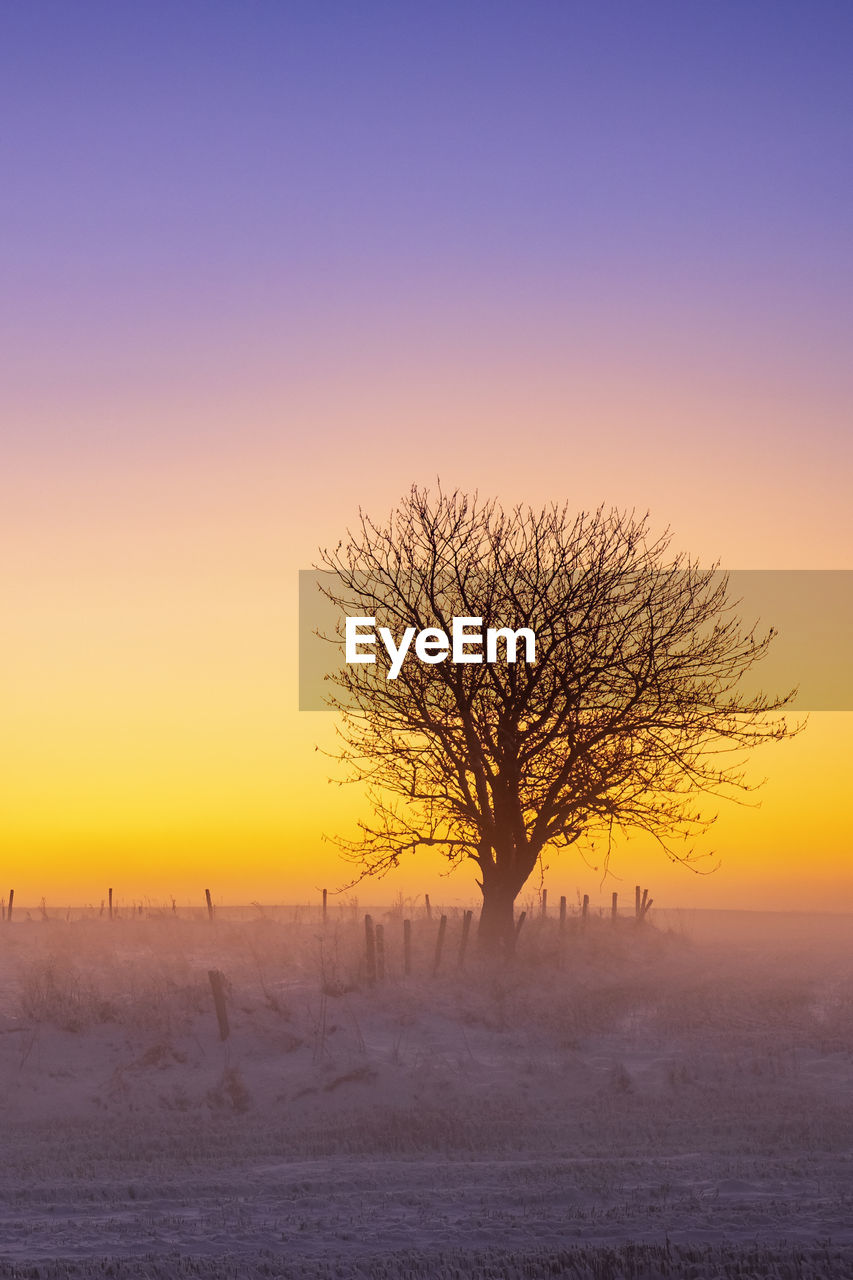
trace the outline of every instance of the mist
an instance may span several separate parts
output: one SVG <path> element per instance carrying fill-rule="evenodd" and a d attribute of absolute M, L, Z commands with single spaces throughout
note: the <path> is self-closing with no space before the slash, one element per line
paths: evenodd
<path fill-rule="evenodd" d="M 208 1276 L 487 1276 L 828 1275 L 853 1267 L 848 1205 L 853 1073 L 853 995 L 849 916 L 710 911 L 591 912 L 528 901 L 514 956 L 496 959 L 479 952 L 475 919 L 462 954 L 464 910 L 418 899 L 376 908 L 353 899 L 286 907 L 117 908 L 113 915 L 17 906 L 0 928 L 0 1071 L 4 1149 L 0 1276 L 27 1262 L 43 1276 L 162 1276 L 197 1274 Z M 220 974 L 224 1023 L 214 1003 Z"/>

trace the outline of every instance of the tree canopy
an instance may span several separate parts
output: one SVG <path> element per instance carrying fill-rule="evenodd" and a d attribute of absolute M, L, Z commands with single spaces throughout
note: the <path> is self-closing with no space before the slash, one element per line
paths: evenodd
<path fill-rule="evenodd" d="M 480 934 L 493 942 L 510 938 L 515 898 L 547 847 L 567 846 L 603 833 L 608 849 L 615 831 L 644 830 L 674 859 L 690 860 L 692 843 L 714 820 L 707 801 L 741 796 L 752 788 L 743 771 L 749 748 L 796 732 L 779 713 L 791 697 L 740 692 L 742 676 L 762 657 L 774 634 L 741 623 L 724 574 L 670 551 L 670 535 L 652 536 L 648 517 L 602 509 L 572 515 L 567 506 L 502 508 L 496 501 L 413 488 L 385 522 L 364 515 L 334 550 L 322 552 L 326 594 L 344 614 L 369 616 L 392 632 L 435 627 L 451 632 L 453 617 L 478 618 L 482 628 L 529 628 L 536 634 L 536 659 L 501 663 L 403 662 L 395 679 L 388 679 L 390 656 L 377 646 L 373 664 L 346 664 L 335 675 L 330 704 L 339 712 L 340 757 L 348 777 L 365 784 L 373 812 L 355 840 L 338 842 L 365 874 L 383 874 L 422 846 L 439 846 L 452 863 L 473 860 L 484 897 Z"/>

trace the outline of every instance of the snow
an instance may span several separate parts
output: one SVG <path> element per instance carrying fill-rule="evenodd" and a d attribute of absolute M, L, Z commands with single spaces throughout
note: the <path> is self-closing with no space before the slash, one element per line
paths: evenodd
<path fill-rule="evenodd" d="M 605 918 L 527 921 L 514 963 L 490 968 L 473 950 L 457 970 L 461 911 L 450 915 L 441 973 L 431 976 L 438 915 L 413 914 L 414 974 L 402 975 L 402 908 L 371 913 L 385 928 L 388 974 L 372 988 L 364 979 L 362 911 L 334 908 L 325 927 L 316 908 L 220 911 L 214 923 L 155 912 L 118 918 L 18 918 L 0 927 L 0 1276 L 303 1276 L 307 1277 L 770 1276 L 853 1276 L 853 960 L 850 917 L 654 911 L 652 924 Z M 225 975 L 230 1037 L 221 1042 L 208 975 L 215 968 Z"/>

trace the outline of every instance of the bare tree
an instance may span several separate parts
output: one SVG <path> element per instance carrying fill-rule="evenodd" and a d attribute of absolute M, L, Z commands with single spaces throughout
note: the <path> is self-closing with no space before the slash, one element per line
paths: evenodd
<path fill-rule="evenodd" d="M 383 874 L 422 846 L 440 846 L 452 863 L 474 860 L 483 897 L 479 938 L 495 946 L 511 942 L 514 900 L 548 846 L 566 846 L 601 833 L 609 848 L 614 831 L 648 831 L 672 859 L 691 860 L 690 842 L 714 820 L 699 804 L 700 796 L 735 798 L 752 787 L 744 775 L 745 749 L 796 732 L 778 712 L 793 697 L 746 696 L 737 689 L 743 675 L 763 654 L 774 635 L 743 627 L 728 597 L 726 576 L 669 552 L 669 535 L 650 537 L 647 519 L 603 510 L 572 516 L 565 507 L 502 509 L 497 502 L 413 488 L 384 524 L 361 513 L 358 525 L 334 551 L 323 551 L 324 592 L 345 614 L 370 616 L 397 636 L 406 627 L 451 629 L 453 616 L 482 619 L 482 628 L 529 627 L 536 636 L 535 661 L 462 663 L 406 660 L 395 679 L 388 679 L 389 657 L 378 645 L 374 664 L 346 664 L 333 677 L 344 771 L 366 785 L 374 813 L 355 840 L 336 841 L 363 874 Z"/>

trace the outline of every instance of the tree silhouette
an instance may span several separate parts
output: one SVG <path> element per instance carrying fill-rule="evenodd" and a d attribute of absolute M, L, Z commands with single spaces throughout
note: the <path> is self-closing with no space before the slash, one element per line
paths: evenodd
<path fill-rule="evenodd" d="M 413 488 L 384 524 L 364 515 L 335 550 L 321 553 L 325 594 L 346 615 L 370 616 L 398 636 L 406 627 L 451 629 L 453 616 L 482 619 L 482 628 L 530 627 L 536 635 L 535 661 L 485 663 L 404 661 L 396 679 L 388 679 L 389 655 L 377 644 L 374 664 L 343 665 L 328 704 L 339 712 L 340 758 L 348 778 L 365 783 L 374 814 L 355 840 L 335 841 L 364 874 L 383 874 L 422 846 L 439 846 L 452 863 L 474 860 L 483 897 L 479 938 L 494 947 L 512 943 L 514 901 L 547 847 L 566 846 L 602 832 L 608 852 L 614 831 L 648 831 L 672 859 L 690 861 L 690 842 L 714 821 L 699 805 L 702 796 L 735 798 L 752 787 L 743 774 L 745 749 L 797 732 L 778 712 L 792 697 L 747 696 L 737 690 L 742 677 L 764 653 L 773 636 L 743 627 L 728 596 L 726 576 L 669 552 L 669 535 L 650 537 L 647 518 L 606 510 L 570 515 L 567 507 L 502 509 L 498 502 Z"/>

